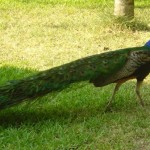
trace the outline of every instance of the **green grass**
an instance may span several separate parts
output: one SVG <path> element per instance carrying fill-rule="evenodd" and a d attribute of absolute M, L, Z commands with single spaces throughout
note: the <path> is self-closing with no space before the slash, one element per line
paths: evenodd
<path fill-rule="evenodd" d="M 57 66 L 85 56 L 103 52 L 107 50 L 113 50 L 126 47 L 141 46 L 150 38 L 150 8 L 148 7 L 149 1 L 136 1 L 135 14 L 135 19 L 131 21 L 123 21 L 119 19 L 115 19 L 113 15 L 113 1 L 107 0 L 43 0 L 0 0 L 0 74 L 1 78 L 0 83 L 4 84 L 6 81 L 26 77 L 36 72 Z M 143 108 L 137 103 L 136 96 L 134 92 L 135 81 L 130 81 L 122 86 L 115 99 L 113 106 L 113 112 L 108 113 L 104 113 L 105 106 L 112 93 L 114 85 L 109 85 L 102 88 L 95 88 L 87 82 L 73 85 L 65 90 L 59 93 L 50 94 L 42 98 L 39 98 L 38 101 L 20 105 L 0 112 L 0 149 L 9 150 L 13 149 L 18 150 L 39 150 L 43 149 L 56 150 L 83 149 L 84 150 L 105 150 L 110 149 L 143 150 L 150 149 L 150 107 L 149 85 L 150 81 L 148 77 L 142 89 L 144 100 L 147 105 Z"/>

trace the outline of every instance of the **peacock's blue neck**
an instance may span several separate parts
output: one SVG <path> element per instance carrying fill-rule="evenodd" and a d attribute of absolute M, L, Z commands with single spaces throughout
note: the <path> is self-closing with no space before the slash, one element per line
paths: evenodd
<path fill-rule="evenodd" d="M 150 47 L 150 40 L 144 45 Z"/>

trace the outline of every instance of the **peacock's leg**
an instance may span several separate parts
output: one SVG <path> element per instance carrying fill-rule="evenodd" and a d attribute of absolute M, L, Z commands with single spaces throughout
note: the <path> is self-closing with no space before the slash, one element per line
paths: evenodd
<path fill-rule="evenodd" d="M 141 105 L 144 106 L 144 103 L 141 97 L 140 90 L 140 89 L 142 85 L 143 81 L 141 81 L 137 80 L 136 89 L 136 93 Z"/>
<path fill-rule="evenodd" d="M 112 103 L 116 94 L 120 87 L 125 81 L 121 82 L 117 82 L 117 83 L 115 87 L 111 98 L 106 107 L 106 111 L 109 110 L 110 110 Z"/>

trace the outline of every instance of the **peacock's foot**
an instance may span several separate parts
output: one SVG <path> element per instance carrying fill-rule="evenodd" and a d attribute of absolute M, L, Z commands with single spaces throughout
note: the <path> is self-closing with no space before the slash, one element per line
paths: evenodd
<path fill-rule="evenodd" d="M 112 112 L 113 111 L 112 107 L 113 106 L 109 104 L 111 103 L 108 103 L 105 109 L 105 112 Z"/>

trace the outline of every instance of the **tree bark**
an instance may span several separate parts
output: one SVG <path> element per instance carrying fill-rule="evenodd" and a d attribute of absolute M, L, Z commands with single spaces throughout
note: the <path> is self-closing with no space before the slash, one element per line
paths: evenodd
<path fill-rule="evenodd" d="M 131 18 L 135 17 L 134 16 L 134 0 L 115 0 L 114 6 L 115 4 L 114 11 L 114 15 L 117 16 L 125 16 Z"/>

